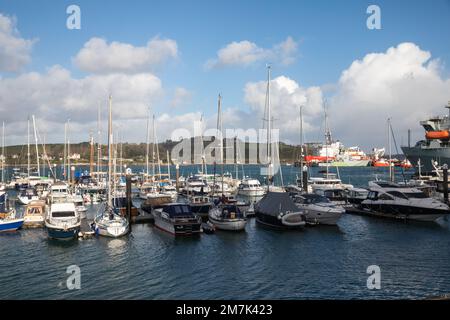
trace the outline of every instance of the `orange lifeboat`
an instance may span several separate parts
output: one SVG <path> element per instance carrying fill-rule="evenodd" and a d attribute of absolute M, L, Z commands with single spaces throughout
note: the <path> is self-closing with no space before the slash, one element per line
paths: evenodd
<path fill-rule="evenodd" d="M 450 139 L 450 135 L 449 131 L 445 130 L 440 130 L 442 131 L 430 131 L 426 132 L 426 138 L 429 139 L 439 139 L 448 140 Z"/>

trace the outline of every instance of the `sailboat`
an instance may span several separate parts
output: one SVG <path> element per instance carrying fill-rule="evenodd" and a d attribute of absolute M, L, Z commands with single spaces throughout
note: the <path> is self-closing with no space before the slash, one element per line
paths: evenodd
<path fill-rule="evenodd" d="M 110 95 L 109 100 L 109 108 L 108 131 L 108 169 L 107 192 L 107 202 L 101 209 L 99 214 L 95 218 L 93 227 L 96 234 L 109 237 L 120 237 L 126 235 L 129 231 L 129 221 L 114 210 L 113 201 L 113 194 L 112 196 L 113 188 L 112 165 L 112 155 L 113 151 L 112 146 L 113 142 L 112 125 L 112 98 Z"/>
<path fill-rule="evenodd" d="M 264 197 L 254 206 L 254 210 L 256 217 L 256 222 L 273 227 L 288 228 L 295 228 L 302 227 L 306 224 L 305 220 L 305 216 L 302 210 L 296 207 L 293 201 L 288 194 L 281 188 L 273 186 L 273 160 L 278 154 L 278 144 L 274 149 L 272 143 L 272 137 L 271 133 L 272 125 L 270 98 L 270 81 L 271 67 L 268 66 L 267 86 L 266 97 L 266 114 L 268 115 L 267 136 L 267 156 L 268 160 L 267 167 L 267 187 L 268 191 Z M 271 153 L 275 150 L 275 154 Z"/>
<path fill-rule="evenodd" d="M 244 230 L 247 222 L 245 215 L 235 203 L 229 203 L 225 200 L 225 196 L 223 193 L 222 196 L 210 210 L 208 214 L 209 221 L 213 224 L 216 228 L 224 230 L 237 231 Z M 223 161 L 223 133 L 221 113 L 221 97 L 219 94 L 218 101 L 218 109 L 217 128 L 217 132 L 216 139 L 219 139 L 219 151 L 221 164 L 222 182 L 223 184 Z M 217 157 L 217 148 L 215 154 Z"/>

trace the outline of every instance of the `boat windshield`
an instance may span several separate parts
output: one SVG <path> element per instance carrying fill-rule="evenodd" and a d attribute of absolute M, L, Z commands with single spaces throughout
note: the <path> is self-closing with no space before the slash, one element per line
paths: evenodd
<path fill-rule="evenodd" d="M 174 217 L 187 216 L 192 215 L 190 207 L 187 205 L 174 205 L 176 206 L 172 206 L 168 207 L 165 211 L 169 214 L 170 217 Z"/>
<path fill-rule="evenodd" d="M 324 196 L 311 194 L 310 195 L 306 195 L 299 197 L 297 201 L 304 204 L 308 204 L 325 203 L 330 203 L 330 200 Z"/>
<path fill-rule="evenodd" d="M 58 212 L 58 211 L 56 212 L 52 212 L 52 217 L 57 218 L 58 218 L 75 217 L 75 212 L 71 211 L 64 211 Z"/>

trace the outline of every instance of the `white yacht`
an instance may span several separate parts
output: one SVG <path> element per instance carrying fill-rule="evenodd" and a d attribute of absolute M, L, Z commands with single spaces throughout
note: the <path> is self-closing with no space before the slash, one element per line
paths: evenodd
<path fill-rule="evenodd" d="M 343 208 L 334 204 L 326 197 L 315 194 L 303 194 L 297 195 L 294 199 L 295 205 L 304 212 L 306 219 L 306 223 L 311 224 L 336 225 L 339 219 L 345 211 Z"/>
<path fill-rule="evenodd" d="M 238 189 L 238 193 L 239 195 L 248 196 L 263 196 L 266 192 L 267 190 L 263 187 L 262 187 L 260 182 L 256 179 L 252 179 L 247 177 L 243 179 L 239 185 Z"/>
<path fill-rule="evenodd" d="M 45 221 L 45 225 L 48 233 L 49 238 L 54 239 L 62 239 L 60 240 L 72 239 L 78 236 L 78 233 L 80 229 L 81 221 L 80 216 L 76 210 L 73 202 L 67 202 L 63 203 L 52 203 L 47 217 Z"/>
<path fill-rule="evenodd" d="M 441 217 L 450 215 L 450 209 L 448 205 L 440 201 L 430 197 L 418 189 L 389 182 L 383 181 L 371 181 L 369 184 L 369 192 L 366 200 L 362 201 L 360 207 L 363 211 L 370 215 L 384 217 L 408 220 L 429 221 L 434 221 Z"/>

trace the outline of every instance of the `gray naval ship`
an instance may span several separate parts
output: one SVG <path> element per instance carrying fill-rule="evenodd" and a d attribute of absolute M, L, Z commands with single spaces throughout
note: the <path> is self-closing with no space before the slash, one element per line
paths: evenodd
<path fill-rule="evenodd" d="M 407 159 L 411 162 L 413 166 L 417 168 L 420 166 L 422 173 L 432 173 L 435 169 L 435 165 L 440 166 L 444 164 L 450 165 L 450 100 L 446 107 L 449 111 L 449 115 L 445 116 L 433 117 L 427 120 L 419 121 L 426 131 L 425 136 L 425 140 L 420 140 L 413 147 L 409 146 L 401 146 L 402 150 Z"/>

